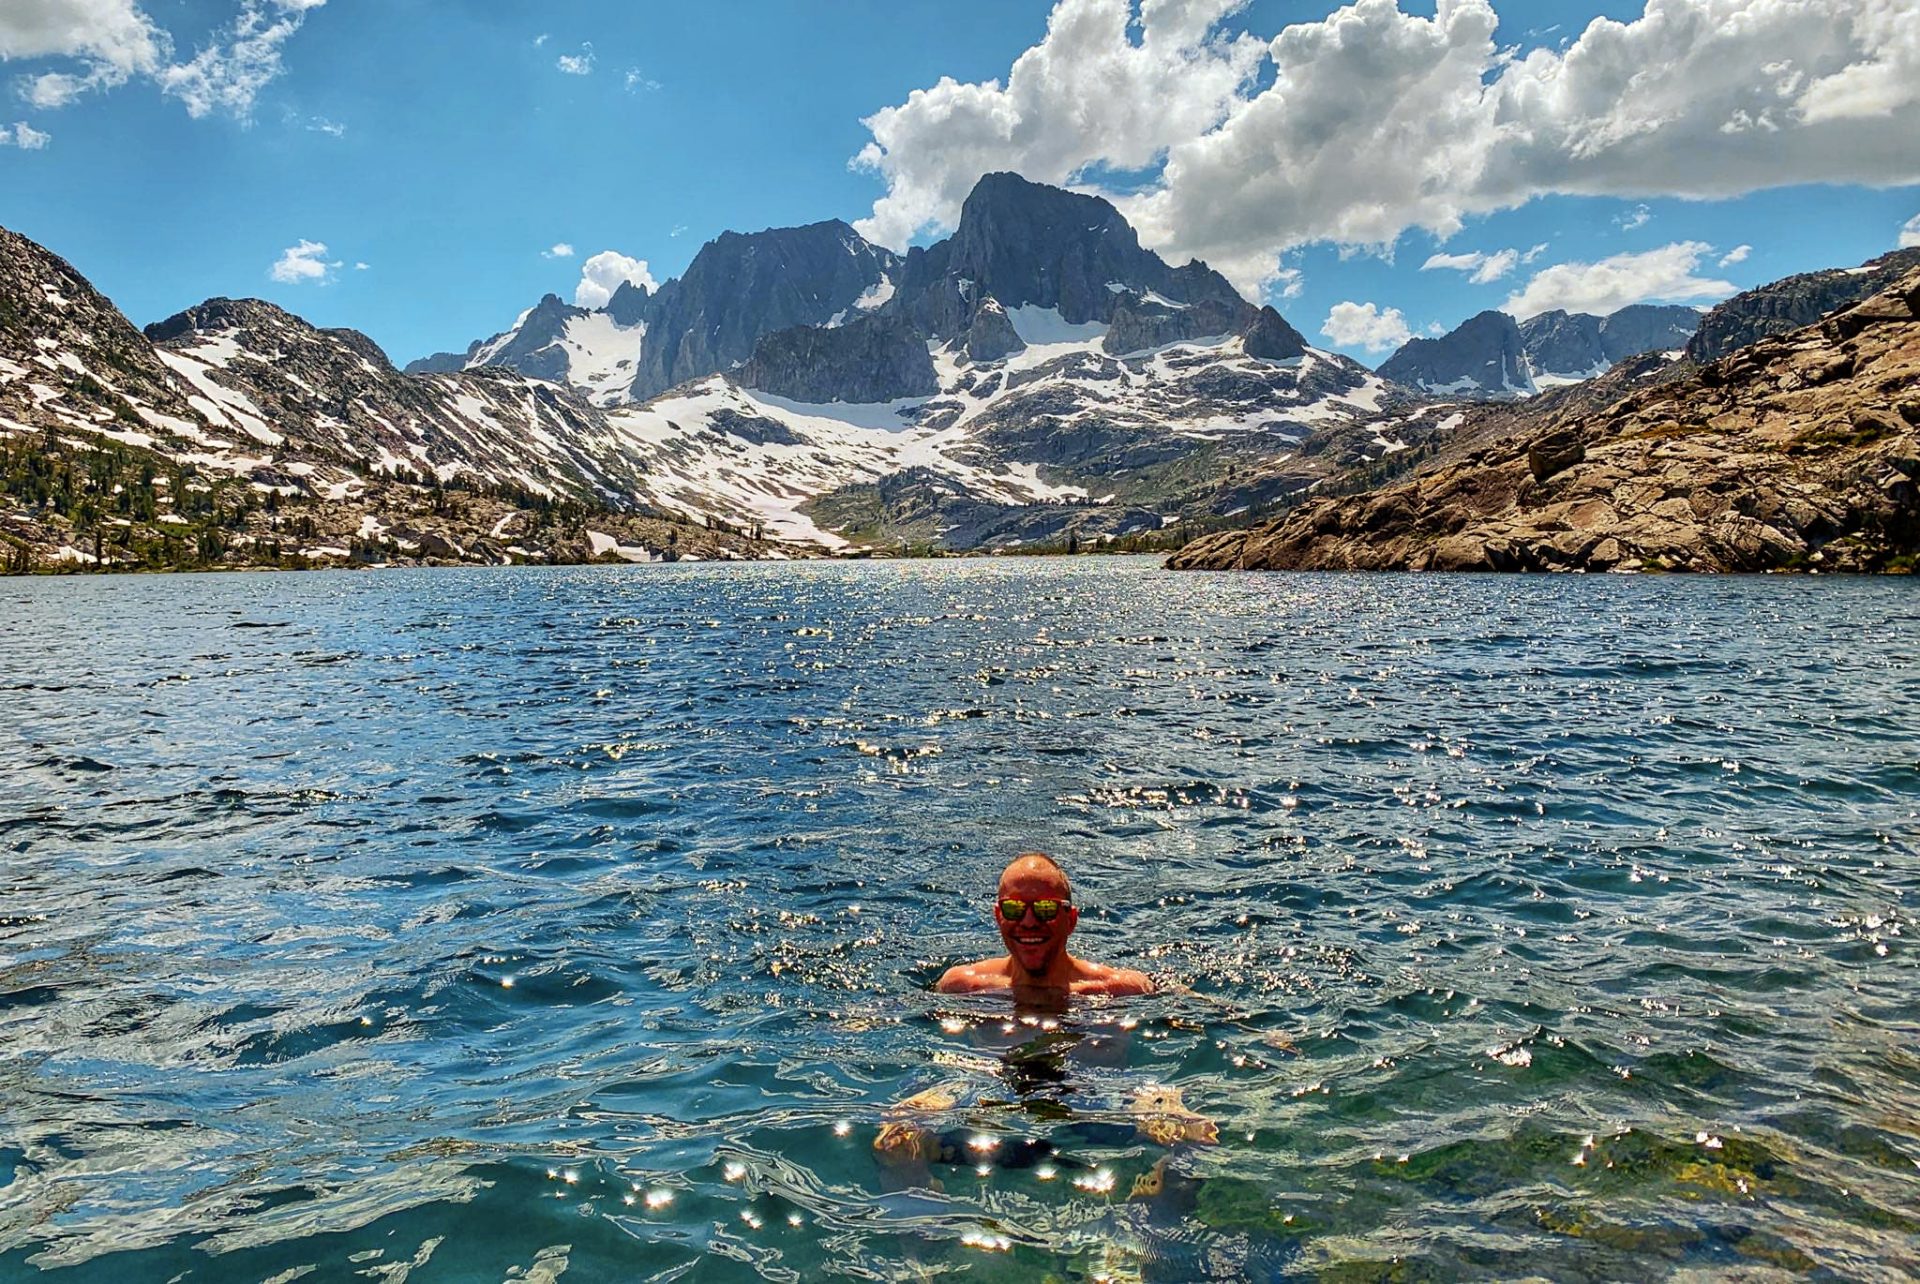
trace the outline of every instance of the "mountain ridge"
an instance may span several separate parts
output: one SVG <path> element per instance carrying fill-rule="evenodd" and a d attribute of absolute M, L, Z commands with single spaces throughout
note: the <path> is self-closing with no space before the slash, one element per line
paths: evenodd
<path fill-rule="evenodd" d="M 1203 538 L 1182 549 L 1168 564 L 1181 569 L 1654 570 L 1743 571 L 1818 569 L 1859 572 L 1912 570 L 1920 550 L 1920 332 L 1920 269 L 1804 328 L 1768 336 L 1707 364 L 1633 386 L 1613 401 L 1569 401 L 1566 414 L 1349 501 L 1316 500 L 1258 528 Z"/>

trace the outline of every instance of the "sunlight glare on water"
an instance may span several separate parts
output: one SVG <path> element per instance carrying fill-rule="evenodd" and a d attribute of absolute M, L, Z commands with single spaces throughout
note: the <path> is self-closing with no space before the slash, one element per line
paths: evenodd
<path fill-rule="evenodd" d="M 1910 907 L 1920 891 L 1920 732 L 1913 587 L 1904 581 L 1174 575 L 1133 559 L 1027 560 L 8 581 L 0 675 L 7 711 L 0 837 L 0 1280 L 200 1280 L 917 1279 L 961 1268 L 982 1279 L 1660 1278 L 1700 1271 L 1897 1280 L 1920 1272 L 1920 1027 Z M 942 967 L 994 950 L 988 906 L 1000 864 L 1034 846 L 1065 861 L 1083 912 L 1077 952 L 1150 971 L 1165 993 L 1045 1014 L 930 992 Z"/>

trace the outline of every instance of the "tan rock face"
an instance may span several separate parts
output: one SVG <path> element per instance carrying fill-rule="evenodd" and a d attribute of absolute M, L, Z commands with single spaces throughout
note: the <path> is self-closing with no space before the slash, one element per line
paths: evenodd
<path fill-rule="evenodd" d="M 1640 391 L 1540 434 L 1515 438 L 1371 495 L 1315 500 L 1267 527 L 1198 539 L 1169 560 L 1178 569 L 1613 570 L 1763 571 L 1776 569 L 1909 570 L 1920 541 L 1920 271 L 1885 292 L 1797 332 L 1761 340 L 1679 382 Z"/>

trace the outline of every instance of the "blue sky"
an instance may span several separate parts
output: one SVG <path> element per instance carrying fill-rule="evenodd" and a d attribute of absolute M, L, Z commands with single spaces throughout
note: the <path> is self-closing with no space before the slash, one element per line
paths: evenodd
<path fill-rule="evenodd" d="M 1919 235 L 1920 13 L 1878 0 L 1662 0 L 1657 6 L 1481 0 L 1337 6 L 1270 0 L 975 0 L 959 5 L 873 0 L 734 0 L 724 6 L 575 0 L 561 5 L 482 0 L 42 0 L 0 12 L 0 222 L 63 254 L 140 325 L 215 295 L 267 297 L 318 324 L 363 329 L 400 362 L 498 331 L 546 291 L 573 298 L 587 260 L 665 281 L 714 234 L 841 217 L 894 244 L 938 236 L 978 172 L 999 167 L 1107 191 L 1170 257 L 1198 253 L 1283 311 L 1311 339 L 1376 364 L 1396 342 L 1493 307 L 1606 309 L 1644 297 L 1699 303 L 1797 270 L 1856 263 Z"/>

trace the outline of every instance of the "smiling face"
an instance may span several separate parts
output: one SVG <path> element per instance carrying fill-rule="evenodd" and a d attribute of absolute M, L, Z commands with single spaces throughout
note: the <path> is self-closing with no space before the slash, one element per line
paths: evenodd
<path fill-rule="evenodd" d="M 1040 979 L 1066 957 L 1066 943 L 1077 922 L 1078 910 L 1068 903 L 1072 893 L 1066 876 L 1057 865 L 1042 855 L 1023 855 L 1010 864 L 1000 879 L 994 910 L 995 919 L 1012 962 L 1029 978 Z M 1050 921 L 1039 921 L 1031 906 L 1031 901 L 1049 899 L 1063 902 L 1059 914 Z M 1011 920 L 1002 912 L 1000 902 L 1012 897 L 1030 903 L 1019 921 Z"/>

